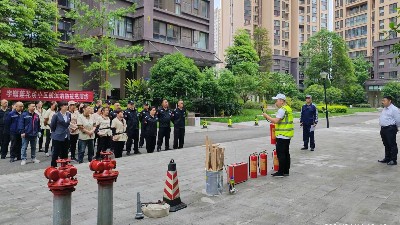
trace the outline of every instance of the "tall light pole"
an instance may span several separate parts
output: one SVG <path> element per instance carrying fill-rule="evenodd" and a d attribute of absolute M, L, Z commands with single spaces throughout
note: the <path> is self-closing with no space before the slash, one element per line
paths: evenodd
<path fill-rule="evenodd" d="M 329 122 L 328 113 L 327 98 L 327 91 L 326 84 L 328 77 L 328 73 L 326 72 L 321 72 L 320 75 L 323 80 L 324 78 L 324 86 L 325 102 L 325 107 L 326 105 L 325 109 L 326 117 L 327 124 L 327 128 L 329 128 Z"/>

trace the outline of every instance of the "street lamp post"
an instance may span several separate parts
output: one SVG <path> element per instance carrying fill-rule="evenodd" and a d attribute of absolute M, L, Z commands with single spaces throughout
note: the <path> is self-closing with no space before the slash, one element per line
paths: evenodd
<path fill-rule="evenodd" d="M 328 78 L 328 73 L 326 72 L 321 72 L 320 75 L 323 80 L 324 78 L 324 87 L 325 103 L 325 107 L 326 105 L 325 109 L 326 117 L 327 124 L 327 128 L 329 128 L 329 122 L 328 113 L 327 98 L 327 94 L 326 81 Z"/>

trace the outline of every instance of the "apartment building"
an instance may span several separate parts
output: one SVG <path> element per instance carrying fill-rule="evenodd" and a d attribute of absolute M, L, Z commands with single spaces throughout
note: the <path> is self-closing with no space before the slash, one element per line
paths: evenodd
<path fill-rule="evenodd" d="M 218 60 L 223 59 L 223 53 L 222 55 L 220 54 L 222 51 L 222 28 L 221 30 L 222 22 L 222 9 L 220 8 L 216 8 L 214 12 L 214 49 L 216 53 Z M 222 68 L 224 64 L 220 63 L 216 65 L 218 69 L 219 68 Z"/>
<path fill-rule="evenodd" d="M 362 56 L 369 60 L 373 63 L 373 69 L 371 72 L 371 79 L 364 84 L 367 91 L 368 102 L 377 108 L 380 104 L 381 94 L 381 90 L 386 83 L 394 80 L 398 80 L 398 75 L 400 71 L 395 56 L 391 51 L 394 44 L 400 41 L 397 37 L 397 33 L 390 31 L 389 24 L 392 22 L 397 24 L 397 7 L 400 6 L 400 0 L 335 0 L 335 11 L 334 15 L 335 25 L 335 31 L 343 37 L 349 48 L 349 57 L 355 57 Z"/>
<path fill-rule="evenodd" d="M 251 35 L 256 27 L 261 27 L 266 28 L 269 32 L 269 36 L 273 53 L 273 64 L 272 71 L 283 72 L 292 74 L 301 89 L 303 86 L 304 75 L 299 72 L 299 54 L 301 46 L 304 43 L 315 33 L 322 29 L 328 29 L 329 7 L 328 0 L 271 0 L 267 1 L 255 0 L 233 1 L 235 0 L 222 0 L 222 48 L 217 54 L 221 56 L 225 53 L 225 49 L 233 43 L 233 36 L 238 29 L 246 29 Z"/>
<path fill-rule="evenodd" d="M 215 56 L 214 43 L 214 0 L 117 0 L 113 7 L 117 8 L 124 7 L 128 7 L 134 3 L 137 3 L 137 8 L 135 13 L 126 17 L 120 21 L 114 21 L 115 25 L 113 35 L 121 46 L 130 45 L 142 45 L 144 48 L 144 54 L 150 55 L 150 62 L 140 65 L 135 65 L 134 71 L 117 71 L 119 75 L 110 77 L 110 81 L 114 89 L 108 94 L 117 98 L 121 98 L 125 97 L 125 90 L 124 85 L 126 78 L 143 78 L 148 79 L 150 75 L 149 70 L 159 58 L 167 54 L 177 52 L 181 52 L 186 56 L 192 58 L 199 67 L 213 66 L 219 62 Z M 60 47 L 60 52 L 69 56 L 69 65 L 66 72 L 70 77 L 70 81 L 69 86 L 70 90 L 82 90 L 81 84 L 89 79 L 88 75 L 84 73 L 80 65 L 80 61 L 87 62 L 91 60 L 89 56 L 79 52 L 61 42 Z M 74 21 L 69 21 L 66 19 L 61 19 L 58 23 L 57 29 L 61 34 L 61 39 L 66 42 L 72 33 L 72 25 Z M 58 0 L 58 5 L 60 9 L 60 14 L 63 15 L 63 11 L 73 7 L 73 0 Z M 85 0 L 89 5 L 93 5 L 93 0 Z M 85 88 L 97 90 L 96 85 Z"/>

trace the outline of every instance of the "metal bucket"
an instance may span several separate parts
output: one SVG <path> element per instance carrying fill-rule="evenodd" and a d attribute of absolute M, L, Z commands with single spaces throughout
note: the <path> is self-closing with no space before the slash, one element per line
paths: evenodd
<path fill-rule="evenodd" d="M 221 171 L 206 171 L 206 193 L 209 195 L 215 196 L 216 195 L 221 195 L 223 191 L 223 170 L 219 170 Z"/>

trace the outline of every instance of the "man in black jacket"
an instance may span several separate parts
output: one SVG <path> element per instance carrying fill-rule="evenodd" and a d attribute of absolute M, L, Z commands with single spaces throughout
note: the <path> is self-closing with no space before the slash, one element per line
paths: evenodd
<path fill-rule="evenodd" d="M 186 112 L 184 108 L 184 104 L 182 100 L 181 100 L 179 101 L 178 102 L 178 107 L 174 110 L 172 114 L 172 118 L 174 125 L 174 142 L 173 147 L 174 149 L 178 149 L 183 148 L 184 143 L 185 129 L 185 117 Z"/>
<path fill-rule="evenodd" d="M 5 159 L 8 152 L 8 148 L 10 140 L 10 134 L 8 129 L 8 132 L 5 128 L 5 124 L 4 122 L 7 115 L 7 114 L 12 111 L 8 108 L 8 102 L 6 99 L 2 99 L 4 100 L 1 100 L 0 114 L 0 139 L 1 155 L 1 159 Z"/>
<path fill-rule="evenodd" d="M 163 142 L 163 138 L 165 137 L 165 151 L 169 150 L 169 142 L 171 129 L 170 125 L 172 112 L 171 111 L 168 107 L 168 102 L 165 98 L 162 103 L 162 108 L 159 109 L 157 113 L 158 118 L 159 122 L 159 128 L 157 146 L 157 151 L 161 151 L 161 147 Z"/>
<path fill-rule="evenodd" d="M 134 142 L 134 154 L 140 154 L 139 149 L 138 151 L 139 131 L 139 122 L 138 113 L 135 107 L 135 105 L 134 101 L 128 101 L 128 108 L 125 112 L 125 119 L 127 123 L 127 130 L 126 128 L 128 139 L 126 143 L 126 147 L 127 155 L 130 155 L 131 150 L 132 146 L 132 142 Z"/>
<path fill-rule="evenodd" d="M 139 148 L 142 148 L 144 144 L 145 136 L 144 131 L 145 133 L 144 126 L 144 120 L 149 114 L 149 105 L 148 103 L 144 103 L 143 105 L 143 109 L 140 113 L 139 118 L 141 125 L 140 135 Z"/>

